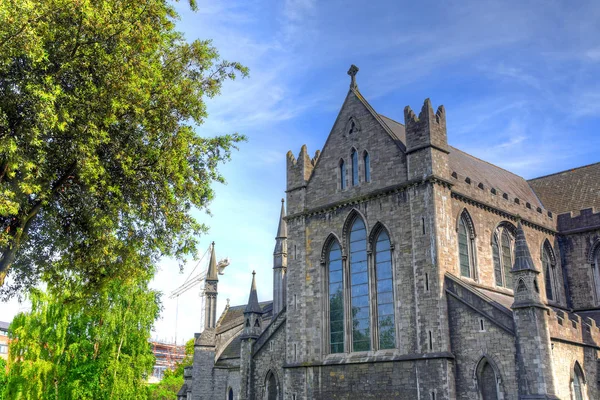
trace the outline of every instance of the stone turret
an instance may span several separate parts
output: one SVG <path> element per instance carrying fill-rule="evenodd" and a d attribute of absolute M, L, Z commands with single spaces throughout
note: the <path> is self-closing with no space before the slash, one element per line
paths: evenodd
<path fill-rule="evenodd" d="M 274 259 L 273 264 L 273 316 L 277 315 L 285 306 L 286 302 L 286 284 L 287 262 L 287 222 L 284 220 L 285 214 L 284 200 L 282 198 L 282 202 L 279 221 L 275 247 L 273 255 Z"/>
<path fill-rule="evenodd" d="M 205 314 L 204 329 L 214 329 L 216 326 L 216 319 L 217 297 L 218 293 L 217 289 L 218 285 L 218 272 L 215 251 L 215 245 L 213 241 L 211 248 L 211 253 L 208 270 L 205 282 Z"/>
<path fill-rule="evenodd" d="M 253 399 L 255 394 L 251 391 L 253 387 L 250 383 L 253 371 L 253 361 L 252 357 L 254 345 L 258 337 L 262 331 L 262 316 L 263 312 L 258 301 L 255 276 L 256 273 L 253 271 L 252 283 L 248 303 L 244 311 L 244 327 L 241 336 L 240 369 L 241 388 L 240 397 L 241 400 Z"/>
<path fill-rule="evenodd" d="M 432 105 L 430 99 L 426 99 L 418 116 L 413 111 L 408 105 L 404 110 L 406 139 L 406 150 L 408 157 L 408 179 L 414 179 L 432 175 L 448 178 L 449 176 L 448 159 L 447 155 L 449 152 L 448 148 L 445 109 L 443 105 L 439 106 L 436 112 L 433 111 Z"/>
<path fill-rule="evenodd" d="M 548 308 L 543 304 L 538 282 L 538 276 L 540 272 L 535 268 L 521 223 L 519 222 L 516 235 L 514 266 L 511 271 L 514 285 L 514 302 L 512 306 L 517 345 L 517 363 L 520 399 L 556 399 L 552 368 L 550 335 L 548 327 Z"/>

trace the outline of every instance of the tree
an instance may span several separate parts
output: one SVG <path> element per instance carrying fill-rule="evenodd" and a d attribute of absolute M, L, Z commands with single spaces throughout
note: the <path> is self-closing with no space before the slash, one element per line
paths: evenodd
<path fill-rule="evenodd" d="M 194 339 L 190 339 L 185 346 L 185 357 L 176 367 L 173 371 L 169 370 L 165 371 L 163 378 L 159 383 L 148 385 L 148 400 L 163 400 L 176 399 L 177 394 L 184 383 L 184 370 L 186 366 L 191 366 L 193 362 L 194 344 L 195 343 Z"/>
<path fill-rule="evenodd" d="M 86 297 L 84 305 L 73 301 L 69 291 L 32 289 L 30 297 L 32 304 L 31 312 L 17 315 L 11 325 L 11 345 L 9 351 L 10 370 L 8 378 L 7 397 L 13 399 L 138 399 L 146 395 L 145 378 L 153 370 L 154 358 L 149 342 L 150 330 L 159 312 L 159 298 L 157 293 L 148 289 L 148 283 L 152 275 L 149 271 L 143 279 L 113 280 L 105 286 L 103 290 Z"/>
<path fill-rule="evenodd" d="M 213 196 L 211 182 L 224 182 L 217 166 L 229 159 L 231 152 L 244 137 L 235 133 L 206 138 L 198 136 L 193 129 L 207 117 L 204 99 L 218 95 L 224 80 L 247 75 L 247 69 L 238 63 L 223 61 L 210 41 L 186 42 L 173 26 L 177 15 L 167 0 L 132 0 L 110 1 L 76 0 L 4 0 L 0 4 L 0 284 L 4 296 L 20 293 L 42 280 L 58 287 L 86 285 L 88 294 L 101 289 L 113 279 L 125 279 L 151 265 L 162 255 L 182 257 L 196 252 L 196 236 L 206 229 L 190 215 L 193 208 L 205 210 Z M 2 284 L 9 270 L 13 278 L 10 286 Z"/>
<path fill-rule="evenodd" d="M 6 399 L 5 392 L 7 380 L 6 363 L 6 361 L 2 358 L 0 358 L 0 400 L 4 400 Z"/>

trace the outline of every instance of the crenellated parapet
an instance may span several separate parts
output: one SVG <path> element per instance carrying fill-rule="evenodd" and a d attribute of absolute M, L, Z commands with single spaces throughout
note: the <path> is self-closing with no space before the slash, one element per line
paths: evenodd
<path fill-rule="evenodd" d="M 297 158 L 293 155 L 292 151 L 288 151 L 287 156 L 287 189 L 288 191 L 296 189 L 306 185 L 307 181 L 309 180 L 315 165 L 320 155 L 320 151 L 317 151 L 312 159 L 309 157 L 306 145 L 303 145 Z"/>
<path fill-rule="evenodd" d="M 548 312 L 548 325 L 551 338 L 566 341 L 585 344 L 593 346 L 600 346 L 600 329 L 594 319 L 587 317 L 582 317 L 577 314 L 559 310 L 550 309 Z"/>
<path fill-rule="evenodd" d="M 286 170 L 287 176 L 287 195 L 288 213 L 293 214 L 302 211 L 304 208 L 306 186 L 313 172 L 315 166 L 320 156 L 321 152 L 317 150 L 312 158 L 309 157 L 306 145 L 303 145 L 297 159 L 290 150 L 287 154 L 287 166 Z"/>
<path fill-rule="evenodd" d="M 557 216 L 558 230 L 562 233 L 576 233 L 596 229 L 600 229 L 600 211 L 595 208 L 589 208 L 578 211 L 560 214 Z"/>
<path fill-rule="evenodd" d="M 434 112 L 429 97 L 424 102 L 418 118 L 409 105 L 405 107 L 404 111 L 407 154 L 426 147 L 433 147 L 447 153 L 448 150 L 445 109 L 443 105 L 439 106 L 436 112 Z"/>

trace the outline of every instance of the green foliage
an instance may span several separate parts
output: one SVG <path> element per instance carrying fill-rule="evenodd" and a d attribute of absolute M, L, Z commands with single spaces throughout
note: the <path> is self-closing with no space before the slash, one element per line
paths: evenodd
<path fill-rule="evenodd" d="M 2 358 L 0 358 L 0 400 L 4 400 L 8 398 L 5 395 L 5 390 L 7 386 L 7 378 L 6 365 L 6 361 Z"/>
<path fill-rule="evenodd" d="M 147 273 L 144 279 L 115 280 L 106 285 L 103 290 L 86 297 L 84 302 L 72 302 L 70 293 L 60 290 L 32 290 L 30 297 L 32 304 L 31 312 L 18 314 L 11 324 L 12 341 L 9 352 L 10 367 L 7 396 L 12 399 L 137 399 L 145 394 L 145 378 L 154 366 L 154 357 L 149 342 L 150 330 L 159 312 L 159 298 L 157 293 L 147 288 L 152 274 Z"/>
<path fill-rule="evenodd" d="M 185 357 L 177 366 L 175 370 L 166 370 L 162 380 L 158 383 L 148 385 L 147 395 L 149 400 L 159 400 L 176 399 L 177 394 L 184 382 L 184 368 L 192 365 L 193 361 L 194 345 L 195 342 L 193 338 L 186 342 L 185 349 Z"/>
<path fill-rule="evenodd" d="M 20 292 L 42 280 L 76 293 L 73 289 L 85 283 L 88 293 L 100 290 L 113 279 L 123 279 L 143 272 L 139 268 L 150 265 L 161 255 L 180 257 L 195 253 L 196 237 L 206 229 L 191 216 L 192 208 L 205 209 L 213 196 L 210 183 L 224 181 L 217 168 L 244 137 L 234 133 L 206 138 L 198 136 L 193 129 L 207 117 L 204 99 L 218 95 L 224 80 L 247 75 L 247 69 L 238 63 L 223 61 L 210 41 L 187 42 L 173 27 L 177 14 L 167 0 L 131 0 L 109 1 L 81 0 L 3 0 L 0 4 L 0 284 L 5 297 Z M 9 268 L 14 284 L 1 286 Z"/>

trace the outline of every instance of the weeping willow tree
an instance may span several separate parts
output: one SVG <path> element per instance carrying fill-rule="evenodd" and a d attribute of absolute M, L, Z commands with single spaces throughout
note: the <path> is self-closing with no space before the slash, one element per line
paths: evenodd
<path fill-rule="evenodd" d="M 73 300 L 73 293 L 61 290 L 32 290 L 30 296 L 32 307 L 31 312 L 18 314 L 11 324 L 11 344 L 9 352 L 9 371 L 6 394 L 9 399 L 139 399 L 145 396 L 145 378 L 151 373 L 154 363 L 154 357 L 149 342 L 150 330 L 159 312 L 159 294 L 147 288 L 151 273 L 145 279 L 113 280 L 100 291 L 85 297 L 85 303 Z"/>

